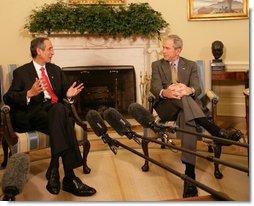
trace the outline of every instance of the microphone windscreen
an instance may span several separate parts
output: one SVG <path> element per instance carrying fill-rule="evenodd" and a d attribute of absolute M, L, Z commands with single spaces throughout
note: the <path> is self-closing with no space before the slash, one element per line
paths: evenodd
<path fill-rule="evenodd" d="M 104 111 L 104 119 L 115 129 L 118 134 L 122 136 L 129 132 L 131 127 L 131 124 L 125 119 L 124 118 L 118 111 L 113 108 L 108 108 L 108 109 Z"/>
<path fill-rule="evenodd" d="M 23 153 L 16 153 L 9 158 L 2 180 L 2 190 L 4 194 L 8 194 L 14 196 L 22 192 L 23 188 L 23 187 L 27 181 L 27 178 L 30 166 L 30 161 L 29 156 Z M 16 194 L 11 194 L 9 193 L 13 193 L 13 188 L 15 188 Z"/>
<path fill-rule="evenodd" d="M 128 113 L 139 123 L 144 127 L 147 128 L 149 128 L 150 123 L 154 122 L 155 120 L 152 114 L 141 105 L 137 103 L 133 103 L 129 105 L 128 109 Z"/>
<path fill-rule="evenodd" d="M 89 124 L 93 130 L 96 135 L 100 137 L 101 136 L 106 133 L 107 133 L 107 127 L 104 122 L 104 121 L 100 115 L 96 110 L 89 110 L 86 116 L 86 118 Z"/>

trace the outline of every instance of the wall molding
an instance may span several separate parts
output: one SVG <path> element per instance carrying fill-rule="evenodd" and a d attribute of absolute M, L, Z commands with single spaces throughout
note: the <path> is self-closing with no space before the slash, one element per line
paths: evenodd
<path fill-rule="evenodd" d="M 227 71 L 248 71 L 249 69 L 249 62 L 225 62 L 225 66 Z"/>

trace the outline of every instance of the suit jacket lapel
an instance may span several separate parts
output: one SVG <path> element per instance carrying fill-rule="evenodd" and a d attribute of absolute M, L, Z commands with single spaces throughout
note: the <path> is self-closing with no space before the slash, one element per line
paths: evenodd
<path fill-rule="evenodd" d="M 184 83 L 186 83 L 186 78 L 185 80 L 186 74 L 186 65 L 183 59 L 180 57 L 178 64 L 178 74 L 179 82 Z"/>
<path fill-rule="evenodd" d="M 53 89 L 53 91 L 56 91 L 56 87 L 54 79 L 54 69 L 49 65 L 51 64 L 47 64 L 46 67 L 47 72 L 49 80 Z"/>
<path fill-rule="evenodd" d="M 34 84 L 35 78 L 38 78 L 38 76 L 35 68 L 33 64 L 33 62 L 31 62 L 28 69 L 28 73 L 30 77 L 29 78 Z"/>
<path fill-rule="evenodd" d="M 28 68 L 27 69 L 29 70 L 27 70 L 29 77 L 28 79 L 31 81 L 31 85 L 33 85 L 35 81 L 36 78 L 39 78 L 37 74 L 36 70 L 32 61 L 31 62 Z M 44 95 L 42 91 L 41 95 L 40 93 L 38 97 L 39 98 L 43 99 Z"/>
<path fill-rule="evenodd" d="M 166 78 L 170 83 L 171 81 L 171 75 L 170 66 L 168 61 L 163 60 L 162 63 L 162 70 Z"/>

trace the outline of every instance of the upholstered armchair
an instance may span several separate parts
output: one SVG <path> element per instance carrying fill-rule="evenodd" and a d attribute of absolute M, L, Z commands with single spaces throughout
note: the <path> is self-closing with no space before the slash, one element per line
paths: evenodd
<path fill-rule="evenodd" d="M 4 159 L 1 165 L 2 167 L 6 166 L 8 161 L 8 157 L 15 153 L 28 153 L 32 151 L 48 148 L 49 146 L 49 136 L 41 132 L 37 131 L 33 131 L 29 132 L 21 133 L 16 132 L 13 127 L 10 113 L 11 111 L 11 107 L 7 105 L 3 105 L 1 108 L 1 113 L 3 128 L 2 148 L 3 148 Z M 75 130 L 78 143 L 82 146 L 83 150 L 83 172 L 86 174 L 90 173 L 90 169 L 87 165 L 87 158 L 90 148 L 90 143 L 87 137 L 87 124 L 83 121 L 79 117 L 75 107 L 75 103 L 70 103 L 66 100 L 64 103 L 69 107 L 72 112 L 73 117 L 75 120 Z M 14 69 L 18 66 L 13 64 L 9 66 L 9 75 L 11 81 L 12 75 Z"/>

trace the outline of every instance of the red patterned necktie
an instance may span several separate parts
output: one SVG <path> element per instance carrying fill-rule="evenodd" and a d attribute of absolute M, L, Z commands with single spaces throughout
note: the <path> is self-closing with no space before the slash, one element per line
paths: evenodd
<path fill-rule="evenodd" d="M 58 98 L 55 94 L 52 88 L 51 87 L 49 80 L 46 74 L 45 75 L 45 70 L 43 66 L 41 69 L 41 77 L 45 87 L 46 87 L 46 91 L 48 92 L 51 97 L 51 101 L 52 103 L 56 103 L 58 100 Z"/>

